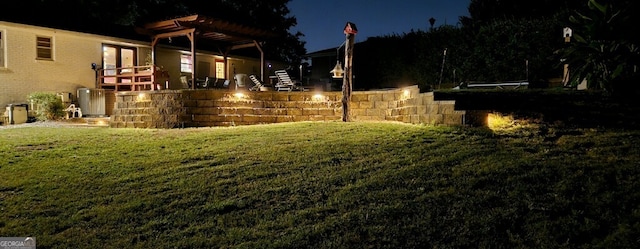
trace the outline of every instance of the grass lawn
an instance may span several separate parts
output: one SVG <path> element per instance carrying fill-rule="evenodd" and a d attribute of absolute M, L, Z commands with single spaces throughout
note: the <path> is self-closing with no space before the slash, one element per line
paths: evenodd
<path fill-rule="evenodd" d="M 0 237 L 36 236 L 38 249 L 47 248 L 640 248 L 640 130 L 588 129 L 530 126 L 504 132 L 493 132 L 487 128 L 446 127 L 385 123 L 302 122 L 225 128 L 198 128 L 166 130 L 90 128 L 20 128 L 0 130 Z"/>

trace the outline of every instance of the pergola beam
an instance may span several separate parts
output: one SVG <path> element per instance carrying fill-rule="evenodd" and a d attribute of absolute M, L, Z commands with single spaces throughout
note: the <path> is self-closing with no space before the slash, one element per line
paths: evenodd
<path fill-rule="evenodd" d="M 181 36 L 189 36 L 189 35 L 194 33 L 196 29 L 194 28 L 189 28 L 191 29 L 186 29 L 177 31 L 162 33 L 154 35 L 154 38 L 157 39 L 161 39 L 174 37 Z"/>

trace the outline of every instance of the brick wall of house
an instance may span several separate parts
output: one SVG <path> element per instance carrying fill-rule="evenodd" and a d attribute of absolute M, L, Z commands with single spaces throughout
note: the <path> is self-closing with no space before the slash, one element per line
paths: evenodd
<path fill-rule="evenodd" d="M 235 95 L 235 92 L 220 90 L 167 90 L 148 92 L 120 92 L 116 94 L 114 107 L 109 126 L 116 128 L 163 128 L 186 127 L 230 126 L 305 121 L 338 121 L 342 119 L 342 92 L 278 92 L 274 91 L 262 92 L 244 92 L 243 96 Z M 350 107 L 351 118 L 355 121 L 394 121 L 417 124 L 448 125 L 460 125 L 464 123 L 465 112 L 454 110 L 455 101 L 435 101 L 432 93 L 420 93 L 417 85 L 408 88 L 380 91 L 353 92 Z"/>
<path fill-rule="evenodd" d="M 6 59 L 5 67 L 0 67 L 0 106 L 4 106 L 10 103 L 26 103 L 28 95 L 36 91 L 49 92 L 67 92 L 75 95 L 77 88 L 94 87 L 95 83 L 94 72 L 91 68 L 90 62 L 101 62 L 101 44 L 88 35 L 47 28 L 0 22 L 0 28 L 3 32 Z M 52 41 L 53 60 L 36 60 L 36 36 L 50 37 Z"/>

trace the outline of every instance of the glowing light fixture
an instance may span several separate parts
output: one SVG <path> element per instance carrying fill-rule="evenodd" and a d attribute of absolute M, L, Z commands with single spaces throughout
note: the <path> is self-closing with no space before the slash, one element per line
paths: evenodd
<path fill-rule="evenodd" d="M 142 101 L 146 100 L 147 96 L 145 93 L 139 93 L 137 97 L 137 101 Z"/>
<path fill-rule="evenodd" d="M 403 98 L 405 98 L 405 99 L 410 97 L 410 91 L 407 89 L 406 88 L 403 92 Z"/>
<path fill-rule="evenodd" d="M 333 74 L 332 78 L 343 78 L 344 72 L 342 65 L 339 58 L 340 52 L 340 48 L 344 46 L 346 42 L 345 40 L 336 50 L 336 58 L 337 62 L 334 68 L 329 72 Z"/>
<path fill-rule="evenodd" d="M 325 98 L 322 94 L 318 93 L 314 95 L 313 94 L 312 99 L 315 101 L 321 101 L 325 99 Z"/>
<path fill-rule="evenodd" d="M 333 74 L 332 78 L 343 78 L 344 70 L 342 68 L 341 62 L 339 61 L 337 61 L 337 63 L 333 69 L 329 72 Z"/>
<path fill-rule="evenodd" d="M 247 96 L 243 93 L 241 92 L 237 92 L 233 94 L 234 97 L 240 99 L 242 99 L 246 97 Z"/>
<path fill-rule="evenodd" d="M 492 130 L 500 130 L 512 128 L 514 124 L 514 120 L 513 116 L 508 115 L 504 116 L 498 113 L 489 113 L 487 116 L 487 126 Z"/>

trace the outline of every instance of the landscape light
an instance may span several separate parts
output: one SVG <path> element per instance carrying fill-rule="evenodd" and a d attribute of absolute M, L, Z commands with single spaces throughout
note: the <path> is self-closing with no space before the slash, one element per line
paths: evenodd
<path fill-rule="evenodd" d="M 407 89 L 406 88 L 403 92 L 403 98 L 405 99 L 410 97 L 410 91 Z"/>
<path fill-rule="evenodd" d="M 494 131 L 497 130 L 502 130 L 512 128 L 514 124 L 514 120 L 513 116 L 507 115 L 502 115 L 498 113 L 489 113 L 487 116 L 487 127 Z"/>
<path fill-rule="evenodd" d="M 139 93 L 137 97 L 137 101 L 141 101 L 146 100 L 147 97 L 145 93 Z"/>
<path fill-rule="evenodd" d="M 325 100 L 325 98 L 322 94 L 318 93 L 314 95 L 313 94 L 312 99 L 315 101 L 320 101 Z"/>

